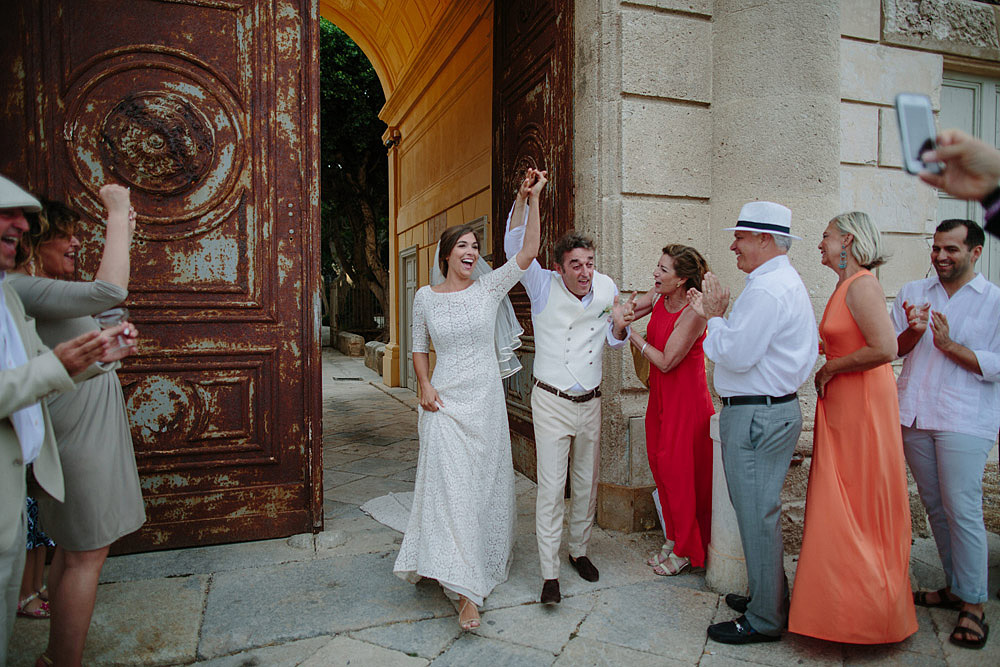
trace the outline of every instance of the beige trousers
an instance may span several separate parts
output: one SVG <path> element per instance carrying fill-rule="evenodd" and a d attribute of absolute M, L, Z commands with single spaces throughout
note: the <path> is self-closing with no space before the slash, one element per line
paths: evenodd
<path fill-rule="evenodd" d="M 601 425 L 601 402 L 599 397 L 580 403 L 570 401 L 534 386 L 531 395 L 537 462 L 536 536 L 543 579 L 556 579 L 559 575 L 559 550 L 565 506 L 564 495 L 568 469 L 571 476 L 571 503 L 569 519 L 569 555 L 575 558 L 586 555 L 596 510 L 599 463 L 599 444 Z"/>
<path fill-rule="evenodd" d="M 26 556 L 26 510 L 22 498 L 21 526 L 18 534 L 12 545 L 7 549 L 0 553 L 0 650 L 0 665 L 6 665 L 8 646 L 16 614 L 16 610 L 19 600 L 22 575 Z"/>

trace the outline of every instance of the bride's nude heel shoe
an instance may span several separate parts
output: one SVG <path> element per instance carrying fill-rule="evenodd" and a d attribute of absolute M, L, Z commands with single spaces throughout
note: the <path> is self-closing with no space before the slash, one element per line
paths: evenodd
<path fill-rule="evenodd" d="M 480 619 L 477 607 L 467 598 L 460 596 L 459 601 L 459 625 L 463 631 L 469 631 L 474 629 L 480 627 Z M 471 613 L 467 612 L 471 607 Z"/>

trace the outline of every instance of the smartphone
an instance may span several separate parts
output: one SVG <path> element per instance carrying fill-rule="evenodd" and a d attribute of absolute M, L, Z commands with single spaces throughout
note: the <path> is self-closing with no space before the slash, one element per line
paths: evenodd
<path fill-rule="evenodd" d="M 925 170 L 934 173 L 941 173 L 942 165 L 936 162 L 926 163 L 920 159 L 921 154 L 936 147 L 936 132 L 934 118 L 930 100 L 926 95 L 910 93 L 900 93 L 895 98 L 895 106 L 900 136 L 904 170 L 913 175 Z"/>

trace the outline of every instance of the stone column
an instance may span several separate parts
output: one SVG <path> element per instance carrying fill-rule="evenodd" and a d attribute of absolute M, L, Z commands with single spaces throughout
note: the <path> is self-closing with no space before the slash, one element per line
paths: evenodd
<path fill-rule="evenodd" d="M 788 206 L 792 212 L 792 232 L 804 239 L 793 243 L 789 258 L 802 277 L 819 314 L 833 288 L 833 274 L 819 263 L 815 246 L 828 221 L 840 211 L 840 2 L 836 0 L 715 0 L 713 15 L 713 47 L 711 239 L 708 259 L 712 269 L 737 297 L 746 275 L 739 271 L 729 249 L 733 233 L 723 230 L 734 225 L 742 204 L 754 200 L 771 200 Z M 735 518 L 732 512 L 719 457 L 713 491 L 713 528 L 708 584 L 721 592 L 745 590 L 746 578 Z M 808 382 L 801 389 L 805 445 L 809 448 L 816 395 Z"/>
<path fill-rule="evenodd" d="M 711 419 L 710 431 L 713 443 L 713 484 L 711 541 L 708 547 L 706 582 L 709 588 L 719 593 L 734 593 L 745 594 L 748 586 L 745 559 L 735 513 L 729 497 L 725 473 L 723 468 L 719 432 L 719 415 L 714 415 Z"/>
<path fill-rule="evenodd" d="M 716 0 L 714 9 L 712 118 L 713 148 L 711 204 L 712 234 L 711 268 L 736 292 L 743 286 L 743 277 L 728 249 L 733 233 L 721 230 L 734 224 L 742 204 L 754 200 L 772 200 L 792 209 L 792 231 L 805 240 L 793 245 L 790 257 L 820 308 L 825 302 L 831 282 L 829 271 L 820 265 L 814 248 L 824 227 L 839 210 L 840 115 L 839 0 Z"/>

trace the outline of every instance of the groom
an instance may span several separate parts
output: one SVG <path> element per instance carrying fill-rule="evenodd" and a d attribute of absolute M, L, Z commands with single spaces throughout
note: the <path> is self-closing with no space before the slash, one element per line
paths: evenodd
<path fill-rule="evenodd" d="M 586 581 L 597 581 L 600 573 L 586 555 L 595 515 L 601 422 L 601 395 L 602 353 L 605 342 L 615 350 L 628 344 L 627 322 L 631 321 L 631 304 L 618 304 L 618 289 L 611 278 L 594 270 L 595 245 L 591 237 L 572 231 L 559 239 L 554 248 L 555 271 L 545 270 L 534 260 L 521 279 L 530 299 L 536 351 L 533 370 L 534 382 L 531 398 L 537 461 L 536 534 L 543 581 L 541 603 L 558 603 L 561 599 L 558 579 L 560 564 L 558 554 L 562 531 L 567 464 L 572 460 L 568 550 L 570 563 Z M 515 256 L 522 246 L 525 218 L 522 206 L 515 205 L 505 233 L 504 248 L 508 258 Z"/>

